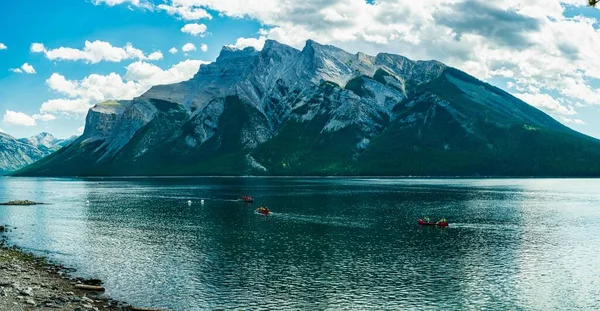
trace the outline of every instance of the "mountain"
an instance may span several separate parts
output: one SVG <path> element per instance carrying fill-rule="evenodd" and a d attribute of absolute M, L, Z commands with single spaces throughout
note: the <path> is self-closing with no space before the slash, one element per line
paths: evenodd
<path fill-rule="evenodd" d="M 34 146 L 16 139 L 10 135 L 0 132 L 0 175 L 17 170 L 35 162 L 43 157 L 45 154 Z"/>
<path fill-rule="evenodd" d="M 75 140 L 75 136 L 68 139 L 57 139 L 48 133 L 44 133 L 28 138 L 17 139 L 7 134 L 0 132 L 0 175 L 15 171 L 33 163 L 63 147 Z"/>
<path fill-rule="evenodd" d="M 17 175 L 270 175 L 374 175 L 507 176 L 600 176 L 600 141 L 575 132 L 542 112 L 501 90 L 437 61 L 412 61 L 402 56 L 383 53 L 373 56 L 361 53 L 351 54 L 333 46 L 323 45 L 309 40 L 301 51 L 274 41 L 267 41 L 261 52 L 251 48 L 240 50 L 224 47 L 216 61 L 202 67 L 191 80 L 176 84 L 156 86 L 132 101 L 110 101 L 96 105 L 88 112 L 84 134 L 67 147 L 20 171 Z"/>
<path fill-rule="evenodd" d="M 73 141 L 77 138 L 77 136 L 73 136 L 69 138 L 65 139 L 61 139 L 55 138 L 52 134 L 45 132 L 40 133 L 40 134 L 27 138 L 18 139 L 22 142 L 33 146 L 39 149 L 48 154 L 58 150 Z"/>

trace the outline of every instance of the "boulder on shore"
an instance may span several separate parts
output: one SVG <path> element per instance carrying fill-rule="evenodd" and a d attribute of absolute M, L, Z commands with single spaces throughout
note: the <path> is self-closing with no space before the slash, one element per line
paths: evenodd
<path fill-rule="evenodd" d="M 6 202 L 4 203 L 0 203 L 0 205 L 16 205 L 23 206 L 36 205 L 40 205 L 45 203 L 41 203 L 28 200 L 15 200 L 13 201 Z"/>

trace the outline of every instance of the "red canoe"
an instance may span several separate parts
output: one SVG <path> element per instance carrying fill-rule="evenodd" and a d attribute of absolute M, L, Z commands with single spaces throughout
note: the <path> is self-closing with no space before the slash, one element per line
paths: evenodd
<path fill-rule="evenodd" d="M 435 222 L 437 223 L 431 222 L 427 222 L 421 219 L 419 219 L 418 222 L 419 225 L 426 226 L 433 226 L 444 227 L 448 227 L 448 222 Z"/>
<path fill-rule="evenodd" d="M 267 208 L 259 208 L 254 211 L 258 214 L 267 216 L 271 214 L 272 212 Z"/>
<path fill-rule="evenodd" d="M 246 203 L 253 203 L 254 201 L 252 197 L 250 196 L 243 196 L 239 199 L 242 201 Z"/>

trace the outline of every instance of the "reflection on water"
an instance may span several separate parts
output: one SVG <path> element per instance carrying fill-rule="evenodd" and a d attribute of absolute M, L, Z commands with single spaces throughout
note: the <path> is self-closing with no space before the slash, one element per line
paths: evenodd
<path fill-rule="evenodd" d="M 13 242 L 77 268 L 79 274 L 104 279 L 110 296 L 137 304 L 181 310 L 226 309 L 413 309 L 436 308 L 465 309 L 535 309 L 539 310 L 600 309 L 600 260 L 595 254 L 600 242 L 600 180 L 439 180 L 220 178 L 192 179 L 32 179 L 0 178 L 0 201 L 27 199 L 52 203 L 47 206 L 21 207 L 0 207 L 0 222 L 18 227 L 8 235 Z M 417 227 L 415 219 L 425 216 L 449 218 L 451 228 Z M 260 205 L 269 206 L 275 212 L 269 218 L 252 213 Z M 241 195 L 252 195 L 257 201 L 252 205 L 234 201 Z"/>

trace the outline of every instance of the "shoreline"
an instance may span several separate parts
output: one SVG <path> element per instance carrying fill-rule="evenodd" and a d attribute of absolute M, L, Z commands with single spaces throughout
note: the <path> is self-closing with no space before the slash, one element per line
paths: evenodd
<path fill-rule="evenodd" d="M 97 286 L 100 280 L 87 280 L 69 275 L 77 270 L 62 265 L 50 262 L 47 258 L 35 255 L 26 251 L 15 245 L 10 245 L 5 234 L 0 232 L 0 310 L 22 311 L 29 310 L 91 311 L 111 311 L 140 310 L 156 311 L 161 310 L 134 307 L 124 302 L 111 299 L 101 291 L 94 291 L 77 288 L 90 282 Z"/>

